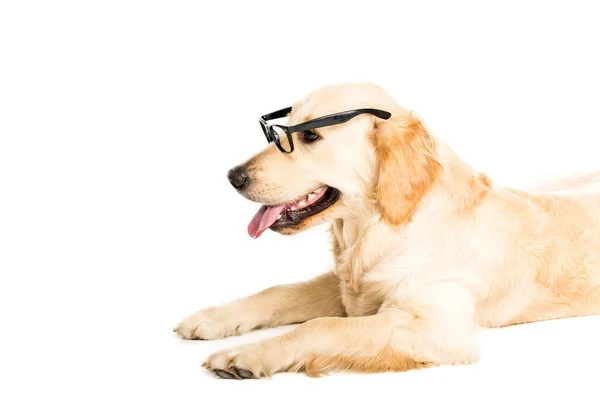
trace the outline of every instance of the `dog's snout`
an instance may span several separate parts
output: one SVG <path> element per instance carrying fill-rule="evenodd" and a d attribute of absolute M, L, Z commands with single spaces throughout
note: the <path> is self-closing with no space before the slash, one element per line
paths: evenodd
<path fill-rule="evenodd" d="M 248 182 L 248 176 L 246 168 L 239 166 L 229 170 L 227 174 L 228 179 L 234 188 L 239 190 L 243 188 Z"/>

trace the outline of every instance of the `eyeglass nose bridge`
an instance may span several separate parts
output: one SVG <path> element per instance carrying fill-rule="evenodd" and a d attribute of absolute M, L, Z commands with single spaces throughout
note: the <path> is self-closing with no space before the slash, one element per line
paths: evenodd
<path fill-rule="evenodd" d="M 279 133 L 275 130 L 273 125 L 267 127 L 269 134 L 269 143 L 274 142 L 279 149 L 280 151 L 285 152 L 280 142 L 281 140 Z"/>
<path fill-rule="evenodd" d="M 272 133 L 270 128 L 266 123 L 264 120 L 260 119 L 259 122 L 263 131 L 263 133 L 268 143 L 270 143 L 274 140 L 273 133 Z"/>
<path fill-rule="evenodd" d="M 277 133 L 272 125 L 271 125 L 267 127 L 269 139 L 269 143 L 274 142 L 276 143 L 279 148 L 279 144 L 280 138 L 278 133 Z"/>

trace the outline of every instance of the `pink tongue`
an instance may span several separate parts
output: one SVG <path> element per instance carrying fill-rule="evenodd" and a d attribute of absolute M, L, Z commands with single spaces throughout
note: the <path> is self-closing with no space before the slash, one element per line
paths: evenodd
<path fill-rule="evenodd" d="M 251 221 L 248 227 L 248 234 L 255 239 L 259 237 L 264 231 L 274 224 L 284 207 L 285 206 L 267 206 L 263 205 L 258 211 Z"/>

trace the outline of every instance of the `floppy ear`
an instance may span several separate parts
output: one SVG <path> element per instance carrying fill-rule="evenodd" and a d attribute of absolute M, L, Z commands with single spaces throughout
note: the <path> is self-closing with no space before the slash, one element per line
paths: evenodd
<path fill-rule="evenodd" d="M 375 196 L 384 221 L 392 225 L 398 225 L 408 222 L 413 214 L 417 205 L 423 196 L 433 183 L 441 167 L 435 157 L 435 145 L 432 138 L 418 119 L 410 114 L 379 122 L 375 125 L 372 138 L 376 153 L 377 161 Z"/>

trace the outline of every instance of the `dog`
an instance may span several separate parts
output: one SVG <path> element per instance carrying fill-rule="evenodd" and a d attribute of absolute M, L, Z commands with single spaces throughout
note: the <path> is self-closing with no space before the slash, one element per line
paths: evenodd
<path fill-rule="evenodd" d="M 266 228 L 289 236 L 322 223 L 330 224 L 335 269 L 310 281 L 272 287 L 254 295 L 216 307 L 204 309 L 184 319 L 174 330 L 184 339 L 214 339 L 246 333 L 254 329 L 300 323 L 298 327 L 280 336 L 214 353 L 202 364 L 220 378 L 239 379 L 268 377 L 278 372 L 303 372 L 312 377 L 335 372 L 374 372 L 403 371 L 442 365 L 463 365 L 477 362 L 480 352 L 476 332 L 480 329 L 600 313 L 600 172 L 525 191 L 499 185 L 468 165 L 430 131 L 414 113 L 399 106 L 387 92 L 375 84 L 353 83 L 327 86 L 311 92 L 291 107 L 288 123 L 297 124 L 334 113 L 363 107 L 387 111 L 392 117 L 383 119 L 367 113 L 335 125 L 290 134 L 295 150 L 286 154 L 274 143 L 227 173 L 232 184 L 243 197 L 263 205 L 247 229 L 252 237 L 258 237 Z"/>

